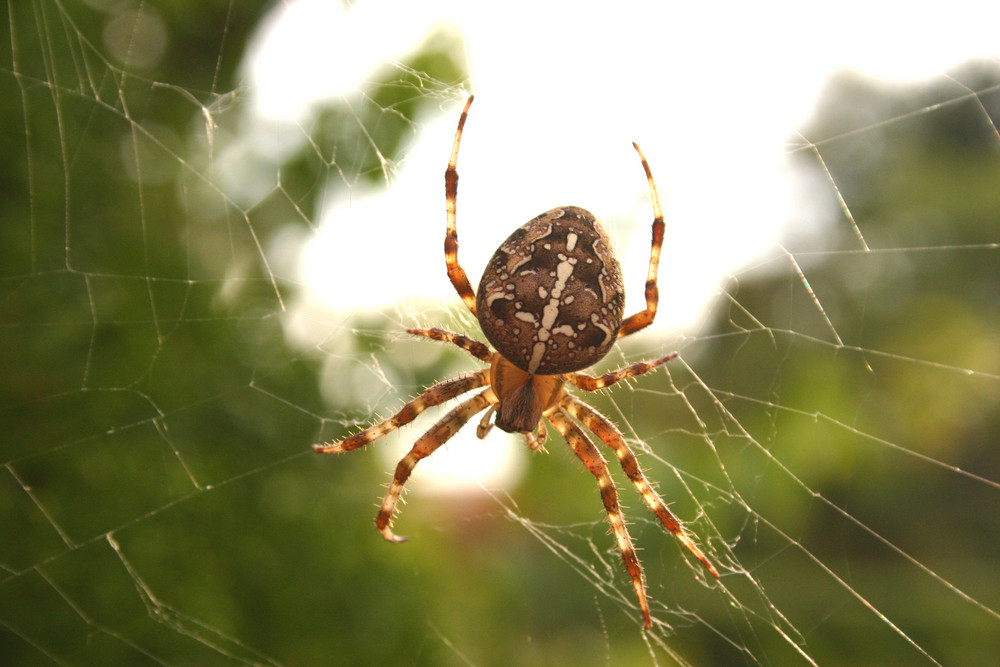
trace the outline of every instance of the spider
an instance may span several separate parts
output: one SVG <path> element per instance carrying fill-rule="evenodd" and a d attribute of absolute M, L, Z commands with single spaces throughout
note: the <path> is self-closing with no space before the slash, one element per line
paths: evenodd
<path fill-rule="evenodd" d="M 612 529 L 648 629 L 652 626 L 641 566 L 631 540 L 606 461 L 581 424 L 613 450 L 627 476 L 659 520 L 717 579 L 717 572 L 647 480 L 618 428 L 593 408 L 566 391 L 566 383 L 590 392 L 650 371 L 676 357 L 677 353 L 638 363 L 595 377 L 578 372 L 604 358 L 616 340 L 648 327 L 655 318 L 658 301 L 657 274 L 665 224 L 650 168 L 638 145 L 633 143 L 646 175 L 653 208 L 652 243 L 645 291 L 646 309 L 623 319 L 624 287 L 619 264 L 605 230 L 591 213 L 579 207 L 564 206 L 545 212 L 513 232 L 494 253 L 475 292 L 458 260 L 456 204 L 458 185 L 457 159 L 463 130 L 474 97 L 470 95 L 461 114 L 445 176 L 447 230 L 444 245 L 447 275 L 463 302 L 477 318 L 483 333 L 496 350 L 470 337 L 436 328 L 409 329 L 408 333 L 455 345 L 490 366 L 436 383 L 389 418 L 341 441 L 313 446 L 318 453 L 339 453 L 357 449 L 413 421 L 422 411 L 479 388 L 479 392 L 461 402 L 419 438 L 399 464 L 374 522 L 382 535 L 391 542 L 406 541 L 390 529 L 404 485 L 417 463 L 444 444 L 477 413 L 485 412 L 478 425 L 477 436 L 483 439 L 494 425 L 507 432 L 523 434 L 529 449 L 539 450 L 547 436 L 545 420 L 552 424 L 596 480 Z"/>

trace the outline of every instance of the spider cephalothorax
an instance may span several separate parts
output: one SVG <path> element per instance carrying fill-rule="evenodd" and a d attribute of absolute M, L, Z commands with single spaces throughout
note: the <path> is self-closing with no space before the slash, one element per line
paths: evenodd
<path fill-rule="evenodd" d="M 478 291 L 474 291 L 457 258 L 457 158 L 464 125 L 473 99 L 470 95 L 460 118 L 445 178 L 447 222 L 445 257 L 449 279 L 467 307 L 477 316 L 484 335 L 497 349 L 462 335 L 438 329 L 409 329 L 410 333 L 457 345 L 490 367 L 436 383 L 390 418 L 343 440 L 313 447 L 317 452 L 342 452 L 356 449 L 414 420 L 422 411 L 481 387 L 481 391 L 460 403 L 418 439 L 408 454 L 398 463 L 393 480 L 376 518 L 376 525 L 385 538 L 396 543 L 406 539 L 393 534 L 390 524 L 404 485 L 418 461 L 439 448 L 478 412 L 486 411 L 476 431 L 482 439 L 494 425 L 507 432 L 522 433 L 531 449 L 539 449 L 546 438 L 545 420 L 553 424 L 598 482 L 601 497 L 643 614 L 646 628 L 652 625 L 641 567 L 627 530 L 607 464 L 581 424 L 612 449 L 630 480 L 660 521 L 717 578 L 719 574 L 690 538 L 647 480 L 620 431 L 608 419 L 566 391 L 566 382 L 590 392 L 647 372 L 677 356 L 672 354 L 594 377 L 578 372 L 604 358 L 616 340 L 648 326 L 655 317 L 658 299 L 656 278 L 665 225 L 650 169 L 638 146 L 634 144 L 646 174 L 654 211 L 650 260 L 645 288 L 646 309 L 623 319 L 624 293 L 620 267 L 606 232 L 593 215 L 580 207 L 563 206 L 541 214 L 513 232 L 498 248 L 485 269 Z"/>

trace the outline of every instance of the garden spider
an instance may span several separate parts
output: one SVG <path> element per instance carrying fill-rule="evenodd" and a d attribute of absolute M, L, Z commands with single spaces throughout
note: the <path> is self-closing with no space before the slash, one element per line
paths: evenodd
<path fill-rule="evenodd" d="M 647 480 L 622 434 L 607 418 L 565 390 L 567 382 L 583 390 L 594 391 L 647 372 L 676 357 L 674 353 L 594 377 L 578 372 L 605 357 L 616 339 L 633 334 L 654 322 L 658 302 L 657 273 L 664 232 L 663 217 L 650 168 L 637 144 L 633 143 L 646 174 L 654 213 L 650 259 L 645 289 L 646 309 L 623 319 L 624 291 L 620 268 L 607 233 L 591 213 L 575 206 L 554 208 L 523 225 L 501 244 L 486 267 L 477 292 L 457 260 L 456 204 L 458 180 L 456 165 L 463 129 L 473 99 L 470 95 L 460 116 L 445 177 L 447 222 L 445 257 L 448 276 L 461 299 L 477 318 L 484 334 L 497 351 L 470 337 L 436 328 L 407 330 L 411 333 L 458 346 L 490 367 L 436 383 L 393 416 L 339 442 L 313 446 L 316 452 L 345 452 L 359 448 L 413 421 L 423 411 L 478 388 L 486 387 L 458 405 L 420 437 L 400 463 L 374 522 L 384 538 L 395 543 L 407 539 L 393 534 L 390 525 L 404 485 L 417 463 L 440 447 L 477 413 L 487 410 L 476 431 L 483 439 L 494 424 L 503 431 L 523 434 L 532 451 L 541 448 L 546 436 L 546 419 L 560 432 L 576 455 L 596 478 L 608 517 L 648 629 L 651 621 L 641 566 L 631 541 L 606 462 L 580 423 L 613 450 L 627 476 L 661 522 L 717 579 L 719 574 L 682 527 Z"/>

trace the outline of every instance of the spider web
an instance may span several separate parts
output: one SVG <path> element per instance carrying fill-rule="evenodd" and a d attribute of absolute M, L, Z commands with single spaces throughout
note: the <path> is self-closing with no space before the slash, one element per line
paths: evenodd
<path fill-rule="evenodd" d="M 636 2 L 612 17 L 521 8 L 530 26 L 441 7 L 378 6 L 319 3 L 114 3 L 37 0 L 7 4 L 1 69 L 5 198 L 0 204 L 0 352 L 3 374 L 0 498 L 0 662 L 7 664 L 593 664 L 983 664 L 1000 652 L 998 505 L 1000 501 L 1000 292 L 1000 63 L 976 58 L 974 26 L 964 26 L 964 52 L 918 80 L 889 77 L 869 63 L 832 70 L 815 62 L 851 34 L 905 33 L 914 44 L 897 44 L 907 64 L 944 42 L 946 18 L 931 32 L 899 29 L 896 13 L 856 26 L 846 5 L 829 31 L 784 30 L 760 60 L 719 37 L 695 63 L 679 33 L 716 37 L 703 18 Z M 555 436 L 538 455 L 500 433 L 478 442 L 470 427 L 416 472 L 397 529 L 414 540 L 403 546 L 386 545 L 371 526 L 380 489 L 397 458 L 443 409 L 349 457 L 319 457 L 309 447 L 390 412 L 437 380 L 478 367 L 461 351 L 405 335 L 408 326 L 441 326 L 482 338 L 443 275 L 443 175 L 455 122 L 472 80 L 477 93 L 459 165 L 460 258 L 474 283 L 492 249 L 519 223 L 556 204 L 579 203 L 605 220 L 621 251 L 631 311 L 638 310 L 648 248 L 649 202 L 630 142 L 639 139 L 657 177 L 668 220 L 657 325 L 623 342 L 594 372 L 679 350 L 681 356 L 655 372 L 583 398 L 617 423 L 658 489 L 723 576 L 713 582 L 649 513 L 619 470 L 612 469 L 646 574 L 655 626 L 645 633 L 592 478 Z M 730 20 L 763 32 L 781 8 Z M 276 46 L 267 40 L 284 30 L 297 36 Z"/>

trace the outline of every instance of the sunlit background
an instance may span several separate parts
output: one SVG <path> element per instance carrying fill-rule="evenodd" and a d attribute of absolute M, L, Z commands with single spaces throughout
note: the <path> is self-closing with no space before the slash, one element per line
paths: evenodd
<path fill-rule="evenodd" d="M 964 1 L 928 9 L 905 3 L 438 2 L 29 0 L 5 5 L 0 84 L 0 372 L 0 664 L 987 664 L 1000 654 L 1000 511 L 1000 256 L 1000 7 Z M 412 542 L 389 546 L 371 524 L 397 459 L 448 408 L 436 407 L 405 429 L 348 456 L 315 455 L 310 445 L 342 438 L 395 410 L 432 383 L 482 366 L 453 347 L 406 335 L 408 326 L 439 326 L 483 338 L 446 277 L 444 173 L 462 103 L 475 92 L 459 158 L 459 257 L 475 286 L 492 250 L 515 228 L 544 210 L 571 203 L 595 212 L 617 243 L 631 312 L 641 309 L 652 213 L 645 177 L 630 142 L 639 142 L 656 177 L 667 225 L 656 324 L 613 350 L 594 373 L 677 350 L 681 358 L 639 379 L 582 397 L 617 423 L 658 489 L 723 575 L 713 583 L 657 523 L 620 470 L 612 470 L 646 573 L 656 627 L 645 633 L 593 479 L 552 432 L 546 454 L 496 430 L 479 441 L 472 423 L 417 470 L 396 528 Z"/>
<path fill-rule="evenodd" d="M 912 85 L 938 76 L 966 60 L 996 53 L 992 18 L 1000 19 L 1000 9 L 966 4 L 977 19 L 949 29 L 936 12 L 918 11 L 902 3 L 852 2 L 836 7 L 784 3 L 719 6 L 702 3 L 515 2 L 489 12 L 474 3 L 339 3 L 326 0 L 302 0 L 278 5 L 250 42 L 243 70 L 254 105 L 247 107 L 249 127 L 227 150 L 269 155 L 275 162 L 306 138 L 326 104 L 350 102 L 387 63 L 404 61 L 420 48 L 456 46 L 471 80 L 423 115 L 402 160 L 379 155 L 384 178 L 355 185 L 347 198 L 330 195 L 313 230 L 280 238 L 269 251 L 286 262 L 275 268 L 305 287 L 289 314 L 291 336 L 311 348 L 328 336 L 329 309 L 334 317 L 406 302 L 443 303 L 456 301 L 443 265 L 443 177 L 463 92 L 479 93 L 461 154 L 459 216 L 461 259 L 475 285 L 492 251 L 516 226 L 561 203 L 584 206 L 608 222 L 621 250 L 630 313 L 640 310 L 648 257 L 650 209 L 645 180 L 630 143 L 640 142 L 653 166 L 668 223 L 668 259 L 659 270 L 662 307 L 654 327 L 676 333 L 696 333 L 727 278 L 754 264 L 768 262 L 779 239 L 803 243 L 837 225 L 836 193 L 822 174 L 796 169 L 790 149 L 806 141 L 795 132 L 809 121 L 823 85 L 833 73 L 850 69 L 887 85 Z M 513 483 L 527 455 L 514 437 L 492 448 L 481 446 L 469 428 L 418 471 L 418 489 L 430 493 L 466 492 Z M 401 457 L 408 445 L 404 441 L 381 450 L 387 466 Z M 374 253 L 343 252 L 378 244 Z M 353 378 L 356 397 L 365 379 Z M 338 367 L 329 382 L 341 382 Z"/>

